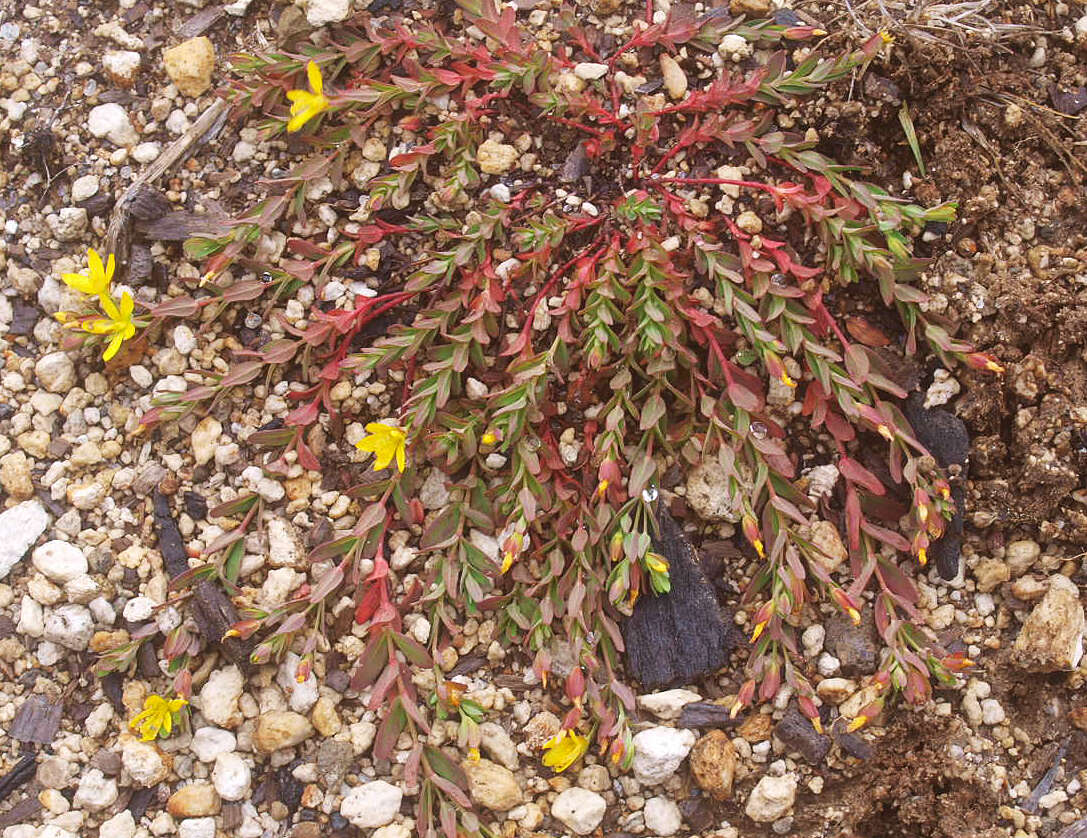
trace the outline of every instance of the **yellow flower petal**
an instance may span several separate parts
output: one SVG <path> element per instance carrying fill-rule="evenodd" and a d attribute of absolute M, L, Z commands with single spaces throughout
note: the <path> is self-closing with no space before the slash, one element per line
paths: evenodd
<path fill-rule="evenodd" d="M 323 80 L 322 75 L 318 66 L 312 59 L 307 66 L 307 76 L 310 87 L 314 94 L 321 95 L 323 92 Z"/>
<path fill-rule="evenodd" d="M 124 339 L 122 335 L 116 334 L 110 341 L 103 355 L 103 360 L 108 362 L 110 360 L 117 354 L 122 344 Z"/>

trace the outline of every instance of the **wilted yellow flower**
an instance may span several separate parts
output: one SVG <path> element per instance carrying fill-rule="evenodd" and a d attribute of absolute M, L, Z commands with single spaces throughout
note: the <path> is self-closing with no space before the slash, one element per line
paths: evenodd
<path fill-rule="evenodd" d="M 395 426 L 379 422 L 366 424 L 367 436 L 355 444 L 359 450 L 375 453 L 374 470 L 380 471 L 386 468 L 395 458 L 399 472 L 403 472 L 406 466 L 406 435 L 403 430 Z"/>
<path fill-rule="evenodd" d="M 646 554 L 646 564 L 651 571 L 658 573 L 667 573 L 669 569 L 669 564 L 658 554 L 650 552 Z"/>
<path fill-rule="evenodd" d="M 67 273 L 62 275 L 62 280 L 70 287 L 79 292 L 105 300 L 109 298 L 109 288 L 115 269 L 115 256 L 110 253 L 105 264 L 94 249 L 88 249 L 88 274 L 74 273 Z"/>
<path fill-rule="evenodd" d="M 563 730 L 543 745 L 546 752 L 542 760 L 543 764 L 558 773 L 566 770 L 586 753 L 589 743 L 588 738 L 570 730 Z"/>
<path fill-rule="evenodd" d="M 135 333 L 136 327 L 132 319 L 134 300 L 126 291 L 122 296 L 119 306 L 108 296 L 101 298 L 101 305 L 108 317 L 85 320 L 80 323 L 80 327 L 89 334 L 112 335 L 102 358 L 108 361 L 117 354 L 124 340 L 131 338 Z"/>
<path fill-rule="evenodd" d="M 142 741 L 151 741 L 159 737 L 160 733 L 169 736 L 173 726 L 173 715 L 179 711 L 188 704 L 186 699 L 179 697 L 169 700 L 153 693 L 144 700 L 144 709 L 129 722 L 130 729 L 139 729 Z"/>
<path fill-rule="evenodd" d="M 307 76 L 311 90 L 290 90 L 286 95 L 292 104 L 290 110 L 291 118 L 287 126 L 287 132 L 295 132 L 301 129 L 305 123 L 327 110 L 330 104 L 328 98 L 323 95 L 323 80 L 320 70 L 315 62 L 311 60 L 307 66 Z"/>

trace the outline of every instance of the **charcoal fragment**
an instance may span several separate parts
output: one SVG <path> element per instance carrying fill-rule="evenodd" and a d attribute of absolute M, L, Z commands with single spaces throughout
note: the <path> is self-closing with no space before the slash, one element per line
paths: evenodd
<path fill-rule="evenodd" d="M 829 737 L 816 731 L 811 721 L 794 707 L 790 707 L 774 730 L 774 735 L 785 745 L 788 750 L 800 753 L 805 760 L 813 765 L 819 765 L 825 760 L 831 746 L 831 741 Z"/>
<path fill-rule="evenodd" d="M 683 706 L 677 725 L 680 728 L 715 728 L 734 727 L 739 725 L 743 719 L 732 717 L 728 708 L 720 705 L 707 702 L 693 702 Z"/>
<path fill-rule="evenodd" d="M 880 649 L 880 641 L 874 622 L 871 609 L 865 609 L 860 626 L 855 624 L 846 616 L 838 614 L 827 620 L 825 626 L 826 632 L 824 645 L 840 661 L 842 673 L 847 676 L 871 674 L 875 672 L 879 661 Z"/>
<path fill-rule="evenodd" d="M 929 450 L 941 467 L 947 470 L 952 479 L 951 498 L 956 512 L 945 528 L 944 535 L 929 546 L 928 553 L 943 579 L 952 579 L 958 576 L 965 506 L 964 482 L 967 478 L 970 440 L 965 424 L 951 412 L 939 408 L 927 409 L 923 406 L 924 395 L 919 391 L 912 394 L 906 402 L 904 413 L 911 425 L 918 440 Z"/>
<path fill-rule="evenodd" d="M 641 596 L 623 629 L 630 671 L 639 682 L 650 688 L 691 682 L 700 677 L 712 674 L 727 663 L 733 643 L 724 621 L 712 587 L 701 568 L 692 545 L 661 502 L 656 509 L 657 535 L 653 540 L 654 548 L 669 563 L 670 593 L 658 595 L 648 592 Z"/>
<path fill-rule="evenodd" d="M 49 700 L 45 695 L 35 694 L 22 703 L 16 713 L 10 729 L 10 736 L 17 741 L 47 745 L 51 743 L 59 728 L 63 706 L 61 703 Z"/>

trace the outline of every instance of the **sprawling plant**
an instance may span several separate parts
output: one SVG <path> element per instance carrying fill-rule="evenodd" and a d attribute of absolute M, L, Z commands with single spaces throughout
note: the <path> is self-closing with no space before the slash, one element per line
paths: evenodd
<path fill-rule="evenodd" d="M 303 679 L 326 644 L 334 604 L 350 596 L 367 641 L 351 682 L 384 717 L 373 749 L 380 759 L 411 738 L 405 781 L 418 789 L 420 833 L 476 831 L 458 767 L 427 741 L 429 714 L 413 680 L 460 632 L 460 614 L 494 616 L 505 642 L 526 647 L 545 686 L 557 672 L 570 705 L 552 764 L 568 766 L 590 742 L 620 764 L 630 764 L 633 692 L 623 679 L 621 621 L 639 598 L 668 590 L 668 563 L 653 550 L 650 502 L 667 468 L 711 467 L 723 476 L 723 501 L 755 568 L 745 594 L 753 622 L 751 651 L 734 711 L 790 686 L 802 712 L 819 725 L 818 705 L 795 640 L 807 606 L 825 600 L 857 620 L 869 601 L 886 647 L 876 682 L 914 702 L 927 698 L 931 676 L 948 679 L 965 661 L 942 652 L 913 623 L 917 593 L 903 567 L 941 534 L 952 509 L 948 483 L 895 404 L 907 394 L 892 380 L 885 355 L 849 336 L 828 306 L 826 292 L 873 281 L 884 304 L 898 310 L 909 353 L 921 342 L 944 361 L 998 370 L 925 312 L 910 242 L 928 223 L 953 220 L 953 204 L 922 208 L 862 180 L 780 126 L 795 103 L 863 70 L 889 46 L 879 34 L 851 53 L 827 58 L 801 44 L 826 33 L 798 23 L 673 15 L 661 23 L 637 21 L 616 47 L 563 11 L 553 44 L 529 37 L 512 8 L 466 0 L 452 22 L 423 11 L 413 24 L 361 20 L 304 52 L 237 56 L 236 111 L 301 144 L 305 159 L 267 183 L 266 198 L 238 215 L 229 236 L 189 241 L 189 255 L 207 261 L 200 288 L 149 310 L 152 319 L 195 316 L 205 307 L 264 301 L 267 314 L 306 284 L 320 300 L 332 281 L 371 280 L 375 247 L 397 267 L 365 293 L 347 293 L 338 307 L 313 305 L 302 322 L 268 316 L 276 335 L 186 393 L 167 394 L 142 420 L 149 426 L 196 411 L 260 378 L 288 382 L 293 408 L 279 427 L 257 431 L 248 441 L 271 448 L 262 465 L 274 474 L 296 463 L 318 471 L 311 432 L 357 419 L 370 423 L 361 445 L 383 467 L 348 493 L 360 503 L 355 527 L 311 553 L 311 582 L 274 610 L 251 609 L 233 633 L 255 638 L 258 663 L 295 650 Z M 786 428 L 802 421 L 823 444 L 841 476 L 835 493 L 811 500 Z M 210 547 L 202 574 L 236 580 L 242 534 L 260 523 L 258 497 L 245 495 L 217 511 L 242 523 Z M 338 384 L 382 379 L 391 385 L 394 416 L 341 416 Z M 429 556 L 419 583 L 403 588 L 390 568 L 389 535 L 422 524 L 418 548 Z M 479 714 L 437 670 L 430 707 L 460 717 L 468 745 Z M 444 508 L 426 515 L 417 493 L 432 468 L 444 473 L 451 488 Z M 840 532 L 850 561 L 841 569 L 812 528 L 821 519 Z M 424 647 L 403 626 L 408 609 L 424 609 L 434 629 Z M 718 46 L 763 57 L 742 74 L 718 58 Z M 634 73 L 663 60 L 667 94 Z M 317 207 L 349 196 L 354 214 L 344 220 Z M 282 260 L 266 256 L 291 229 Z M 881 709 L 882 698 L 861 712 L 861 723 Z"/>

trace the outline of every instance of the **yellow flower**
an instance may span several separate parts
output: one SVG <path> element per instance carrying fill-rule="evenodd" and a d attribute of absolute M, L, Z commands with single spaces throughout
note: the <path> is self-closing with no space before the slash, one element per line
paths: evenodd
<path fill-rule="evenodd" d="M 368 435 L 355 444 L 359 450 L 375 453 L 374 470 L 380 471 L 388 467 L 391 462 L 395 458 L 399 472 L 403 472 L 406 465 L 406 435 L 404 431 L 397 427 L 383 423 L 368 423 L 365 428 Z"/>
<path fill-rule="evenodd" d="M 302 128 L 304 124 L 329 108 L 330 103 L 327 97 L 323 95 L 323 81 L 320 70 L 315 62 L 311 60 L 307 66 L 307 75 L 311 91 L 299 90 L 288 91 L 287 97 L 292 103 L 290 110 L 291 118 L 287 126 L 287 132 L 296 132 Z"/>
<path fill-rule="evenodd" d="M 136 327 L 132 319 L 134 300 L 128 292 L 123 293 L 119 306 L 109 296 L 101 298 L 101 305 L 107 317 L 81 321 L 79 325 L 87 333 L 112 336 L 103 355 L 103 359 L 108 361 L 116 355 L 123 341 L 135 335 Z"/>
<path fill-rule="evenodd" d="M 578 734 L 571 730 L 564 730 L 545 743 L 544 748 L 547 752 L 543 757 L 542 761 L 544 765 L 551 768 L 557 773 L 564 771 L 585 754 L 589 745 L 587 737 Z"/>
<path fill-rule="evenodd" d="M 72 273 L 62 274 L 62 280 L 70 287 L 77 291 L 92 296 L 97 296 L 103 300 L 109 297 L 109 288 L 115 269 L 115 257 L 110 253 L 105 266 L 95 249 L 88 249 L 88 274 Z"/>
<path fill-rule="evenodd" d="M 139 729 L 142 741 L 153 741 L 164 731 L 165 735 L 169 736 L 173 726 L 173 715 L 179 711 L 188 704 L 186 699 L 179 697 L 172 700 L 168 700 L 153 693 L 144 700 L 144 709 L 132 719 L 129 726 L 133 729 Z"/>
<path fill-rule="evenodd" d="M 497 441 L 497 436 L 492 432 L 485 432 L 482 436 L 480 441 L 483 445 L 490 446 L 494 445 Z"/>
<path fill-rule="evenodd" d="M 651 571 L 658 573 L 667 573 L 669 569 L 668 563 L 658 554 L 650 552 L 646 554 L 646 564 Z"/>

